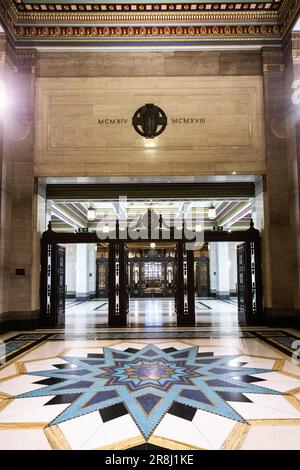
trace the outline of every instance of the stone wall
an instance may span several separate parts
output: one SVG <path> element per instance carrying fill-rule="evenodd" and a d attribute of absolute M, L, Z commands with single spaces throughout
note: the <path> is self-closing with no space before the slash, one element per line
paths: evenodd
<path fill-rule="evenodd" d="M 114 77 L 108 78 L 37 78 L 36 132 L 35 145 L 35 176 L 39 176 L 150 175 L 160 175 L 231 174 L 234 170 L 240 174 L 261 174 L 265 172 L 262 96 L 262 82 L 260 77 L 188 77 L 135 78 Z M 153 140 L 146 139 L 138 134 L 132 126 L 132 117 L 137 109 L 148 103 L 154 103 L 166 113 L 168 121 L 165 131 Z"/>
<path fill-rule="evenodd" d="M 36 232 L 37 222 L 37 197 L 35 190 L 33 170 L 34 148 L 35 78 L 35 68 L 27 60 L 27 56 L 22 57 L 23 62 L 16 65 L 13 61 L 5 44 L 2 53 L 2 77 L 5 81 L 7 92 L 7 103 L 2 121 L 3 129 L 3 137 L 1 141 L 2 156 L 1 161 L 1 214 L 0 295 L 0 322 L 19 320 L 25 325 L 30 320 L 38 316 L 39 302 L 39 236 Z"/>
<path fill-rule="evenodd" d="M 9 295 L 7 295 L 9 288 L 9 262 L 10 240 L 10 227 L 11 223 L 10 210 L 11 184 L 11 171 L 9 163 L 5 154 L 4 133 L 5 133 L 3 116 L 5 111 L 2 109 L 0 116 L 0 322 L 4 321 L 5 319 L 4 313 L 9 311 Z M 0 34 L 0 80 L 4 80 L 6 74 L 5 59 L 5 36 Z"/>
<path fill-rule="evenodd" d="M 39 53 L 37 68 L 38 76 L 54 78 L 65 77 L 159 77 L 165 76 L 170 77 L 192 76 L 205 77 L 228 76 L 261 76 L 261 59 L 259 51 L 237 51 L 233 52 L 203 51 L 146 52 L 65 52 L 57 52 Z"/>
<path fill-rule="evenodd" d="M 262 51 L 230 52 L 146 52 L 130 53 L 76 52 L 38 53 L 36 61 L 19 53 L 23 60 L 13 64 L 7 55 L 1 60 L 7 62 L 7 79 L 16 96 L 16 107 L 11 111 L 0 147 L 1 169 L 1 194 L 0 311 L 3 319 L 32 319 L 38 315 L 39 301 L 39 237 L 44 225 L 43 207 L 46 211 L 42 194 L 38 194 L 35 176 L 68 175 L 76 176 L 180 174 L 230 174 L 235 171 L 245 174 L 267 175 L 264 196 L 265 222 L 263 233 L 263 263 L 265 307 L 270 319 L 297 318 L 299 305 L 299 270 L 298 179 L 293 176 L 298 159 L 298 132 L 289 141 L 277 135 L 286 119 L 286 101 L 290 92 L 286 82 L 283 50 L 269 48 Z M 210 132 L 214 132 L 215 148 L 208 148 L 209 136 L 202 128 L 193 134 L 191 141 L 184 140 L 187 133 L 178 136 L 176 132 L 162 134 L 157 148 L 143 146 L 140 136 L 129 126 L 111 142 L 113 133 L 94 134 L 93 149 L 82 148 L 80 130 L 89 115 L 94 122 L 100 114 L 114 110 L 118 113 L 124 112 L 129 118 L 140 102 L 144 104 L 150 100 L 158 105 L 163 104 L 171 115 L 185 109 L 185 113 L 201 113 L 211 105 L 213 110 L 209 117 L 216 116 L 215 128 L 209 127 Z M 60 138 L 59 131 L 67 132 L 68 124 L 79 131 L 74 141 Z M 230 143 L 226 133 L 228 124 L 237 122 L 237 116 L 240 122 L 232 131 L 233 139 Z M 25 268 L 25 276 L 16 276 L 16 268 Z M 213 94 L 213 90 L 224 93 L 219 101 Z M 183 99 L 186 94 L 196 97 L 194 101 Z M 245 141 L 246 149 L 235 149 Z M 209 89 L 211 104 L 204 94 Z M 180 102 L 182 106 L 175 107 L 174 102 Z M 86 108 L 81 98 L 86 97 Z"/>

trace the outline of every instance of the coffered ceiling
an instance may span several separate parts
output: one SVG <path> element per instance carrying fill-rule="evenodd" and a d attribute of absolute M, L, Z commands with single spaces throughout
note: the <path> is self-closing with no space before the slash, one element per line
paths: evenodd
<path fill-rule="evenodd" d="M 105 0 L 101 1 L 93 0 L 0 0 L 0 17 L 5 30 L 16 47 L 54 47 L 61 46 L 70 47 L 155 46 L 244 46 L 277 45 L 296 21 L 300 7 L 299 0 L 257 0 L 253 1 L 241 0 L 157 0 Z"/>
<path fill-rule="evenodd" d="M 51 216 L 52 226 L 55 231 L 69 231 L 73 232 L 79 228 L 87 227 L 91 230 L 96 230 L 98 221 L 107 224 L 114 221 L 120 217 L 127 220 L 129 224 L 134 223 L 150 209 L 158 215 L 171 220 L 177 220 L 180 224 L 183 219 L 187 222 L 193 221 L 197 224 L 203 222 L 205 230 L 212 230 L 214 226 L 222 226 L 226 229 L 239 230 L 245 230 L 249 227 L 252 210 L 252 203 L 251 198 L 241 198 L 236 200 L 220 200 L 216 201 L 194 200 L 129 200 L 125 202 L 121 202 L 117 200 L 95 201 L 70 201 L 66 202 L 60 201 L 52 201 L 51 208 Z M 89 206 L 95 208 L 95 220 L 91 222 L 87 218 Z M 208 214 L 209 207 L 213 204 L 216 210 L 215 219 L 209 219 Z"/>

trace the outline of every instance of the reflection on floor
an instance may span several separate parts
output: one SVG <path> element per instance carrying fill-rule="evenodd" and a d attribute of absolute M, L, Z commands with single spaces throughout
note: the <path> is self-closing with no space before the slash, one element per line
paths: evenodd
<path fill-rule="evenodd" d="M 175 340 L 169 327 L 169 339 L 113 339 L 99 339 L 105 330 L 94 330 L 92 334 L 55 332 L 44 330 L 22 333 L 11 333 L 1 337 L 5 362 L 0 368 L 0 449 L 115 449 L 138 448 L 197 449 L 300 449 L 300 364 L 290 358 L 294 342 L 300 338 L 300 331 L 269 329 L 244 329 L 226 335 L 222 331 L 210 329 L 208 337 L 201 337 L 205 329 L 198 328 L 199 339 L 184 338 L 186 329 L 174 328 L 173 334 L 183 333 L 183 338 Z M 282 353 L 282 348 L 289 348 L 288 355 Z"/>
<path fill-rule="evenodd" d="M 176 325 L 175 302 L 173 298 L 135 298 L 130 300 L 129 315 L 128 322 L 130 326 L 135 326 L 142 325 L 149 326 Z M 224 301 L 208 298 L 196 298 L 195 302 L 196 318 L 197 324 L 205 326 L 232 326 L 237 325 L 238 321 L 237 314 L 237 300 L 234 298 Z M 108 303 L 107 299 L 94 299 L 94 300 L 78 302 L 74 301 L 67 301 L 66 308 L 66 328 L 79 327 L 95 327 L 102 326 L 107 324 L 108 310 Z"/>

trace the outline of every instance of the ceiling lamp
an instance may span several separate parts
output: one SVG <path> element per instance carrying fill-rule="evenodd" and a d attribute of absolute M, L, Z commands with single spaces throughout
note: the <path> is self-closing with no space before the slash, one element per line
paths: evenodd
<path fill-rule="evenodd" d="M 87 211 L 87 219 L 90 221 L 94 221 L 96 217 L 95 210 L 95 208 L 91 206 L 90 206 Z"/>
<path fill-rule="evenodd" d="M 208 210 L 208 218 L 211 220 L 216 218 L 216 210 L 213 204 L 212 203 Z"/>
<path fill-rule="evenodd" d="M 155 242 L 151 242 L 150 245 L 150 247 L 153 251 L 156 247 L 156 243 Z"/>

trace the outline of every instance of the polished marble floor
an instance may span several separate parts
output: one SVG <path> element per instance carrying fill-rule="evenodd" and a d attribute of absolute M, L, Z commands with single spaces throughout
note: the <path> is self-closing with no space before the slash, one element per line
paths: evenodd
<path fill-rule="evenodd" d="M 128 328 L 121 331 L 110 329 L 113 339 L 107 339 L 107 329 L 79 330 L 72 333 L 62 330 L 36 330 L 32 332 L 12 332 L 1 336 L 0 367 L 0 449 L 116 449 L 139 448 L 150 444 L 159 448 L 179 449 L 300 449 L 300 366 L 293 351 L 299 346 L 300 332 L 296 330 L 261 328 L 218 328 L 168 328 L 138 328 Z M 142 336 L 148 332 L 157 336 L 150 340 Z M 133 333 L 140 337 L 131 340 Z"/>
<path fill-rule="evenodd" d="M 176 325 L 175 303 L 174 298 L 134 298 L 130 299 L 128 324 L 131 326 L 159 326 Z M 195 303 L 196 321 L 199 326 L 233 326 L 238 323 L 237 310 L 237 299 L 233 298 L 227 301 L 223 301 L 210 298 L 196 298 Z M 74 300 L 68 300 L 66 304 L 66 328 L 79 327 L 96 327 L 106 325 L 108 316 L 108 303 L 107 299 L 96 299 L 92 300 L 77 302 Z"/>

